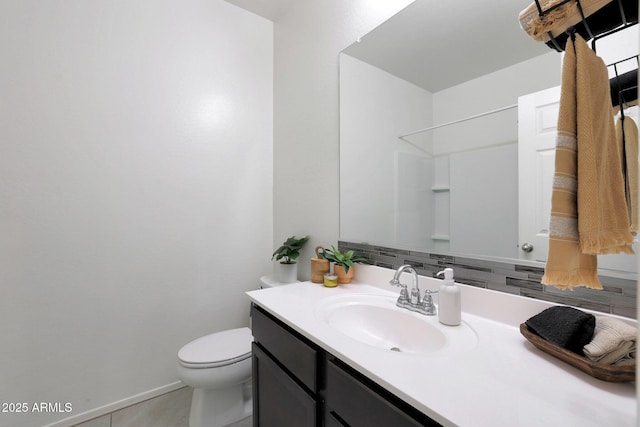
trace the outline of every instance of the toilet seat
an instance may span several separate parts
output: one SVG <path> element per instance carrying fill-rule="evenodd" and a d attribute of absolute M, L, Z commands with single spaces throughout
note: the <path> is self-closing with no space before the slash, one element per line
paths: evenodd
<path fill-rule="evenodd" d="M 227 330 L 207 335 L 197 339 L 185 345 L 179 350 L 178 355 L 179 363 L 184 367 L 196 369 L 212 368 L 230 365 L 241 361 L 251 357 L 252 332 L 248 327 L 235 329 Z"/>

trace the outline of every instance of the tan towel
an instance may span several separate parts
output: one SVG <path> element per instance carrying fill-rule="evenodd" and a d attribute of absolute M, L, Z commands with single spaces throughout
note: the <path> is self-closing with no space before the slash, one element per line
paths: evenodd
<path fill-rule="evenodd" d="M 605 63 L 588 46 L 580 36 L 576 35 L 575 47 L 577 64 L 576 73 L 577 122 L 578 180 L 578 225 L 581 251 L 586 254 L 600 254 L 633 253 L 631 246 L 633 238 L 629 230 L 629 219 L 626 203 L 622 163 L 616 136 L 608 73 Z"/>
<path fill-rule="evenodd" d="M 629 218 L 630 230 L 632 235 L 636 235 L 638 230 L 638 168 L 638 129 L 636 124 L 628 115 L 624 120 L 618 119 L 616 122 L 616 131 L 619 147 L 622 152 L 624 146 L 625 153 L 624 160 L 626 160 L 625 177 L 625 193 Z M 623 123 L 624 125 L 624 134 L 623 131 Z"/>
<path fill-rule="evenodd" d="M 564 289 L 571 289 L 581 286 L 598 289 L 603 289 L 597 275 L 597 253 L 629 252 L 632 237 L 628 229 L 628 219 L 621 171 L 620 158 L 616 143 L 607 71 L 604 63 L 588 46 L 580 36 L 576 34 L 574 42 L 569 38 L 563 64 L 561 94 L 557 133 L 550 227 L 549 251 L 542 283 Z"/>
<path fill-rule="evenodd" d="M 594 361 L 601 363 L 612 365 L 627 365 L 635 363 L 637 329 L 634 327 L 618 319 L 601 316 L 597 316 L 593 338 L 589 344 L 585 345 L 583 349 L 585 356 Z"/>
<path fill-rule="evenodd" d="M 538 9 L 535 3 L 531 3 L 528 7 L 520 12 L 519 17 L 520 25 L 525 32 L 536 41 L 549 41 L 550 39 L 548 32 L 552 33 L 554 37 L 562 33 L 568 28 L 577 24 L 582 21 L 582 17 L 579 12 L 576 1 L 569 1 L 546 14 L 543 19 L 540 17 Z M 581 4 L 585 18 L 596 12 L 613 0 L 581 0 Z M 543 11 L 563 1 L 564 0 L 539 0 Z"/>
<path fill-rule="evenodd" d="M 569 289 L 580 286 L 603 289 L 597 275 L 597 260 L 595 256 L 582 254 L 579 245 L 577 199 L 577 140 L 576 53 L 573 47 L 573 42 L 569 38 L 563 63 L 561 91 L 555 155 L 555 170 L 553 182 L 548 256 L 543 277 L 541 282 L 546 285 L 552 285 L 562 289 Z"/>

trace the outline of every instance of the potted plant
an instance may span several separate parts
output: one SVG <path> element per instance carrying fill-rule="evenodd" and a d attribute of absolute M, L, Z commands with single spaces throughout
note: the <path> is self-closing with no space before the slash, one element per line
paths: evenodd
<path fill-rule="evenodd" d="M 335 264 L 334 265 L 334 272 L 338 277 L 338 283 L 343 284 L 350 283 L 355 272 L 355 264 L 369 261 L 365 258 L 355 254 L 353 250 L 349 250 L 343 253 L 341 252 L 333 246 L 331 249 L 325 249 L 322 253 L 322 257 Z"/>
<path fill-rule="evenodd" d="M 302 248 L 309 238 L 309 235 L 299 239 L 293 236 L 290 237 L 273 253 L 272 258 L 280 262 L 277 264 L 276 275 L 278 280 L 284 283 L 294 283 L 297 279 L 297 265 L 296 260 L 299 256 Z"/>

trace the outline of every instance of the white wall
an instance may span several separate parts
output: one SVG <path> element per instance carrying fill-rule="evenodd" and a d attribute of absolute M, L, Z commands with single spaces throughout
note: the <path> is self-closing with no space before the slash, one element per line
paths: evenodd
<path fill-rule="evenodd" d="M 400 134 L 429 125 L 432 114 L 432 101 L 430 92 L 360 60 L 345 54 L 340 54 L 340 225 L 342 229 L 341 238 L 351 241 L 365 241 L 371 244 L 384 243 L 404 247 L 425 247 L 433 231 L 433 217 L 429 214 L 433 199 L 431 188 L 433 184 L 433 169 L 429 133 L 412 138 L 411 143 L 398 139 Z"/>
<path fill-rule="evenodd" d="M 433 94 L 434 106 L 434 124 L 446 123 L 504 107 L 516 104 L 519 96 L 560 85 L 561 56 L 556 52 L 550 52 Z M 434 153 L 441 154 L 479 148 L 517 140 L 517 108 L 435 130 L 434 135 Z M 473 134 L 475 138 L 469 138 L 468 134 Z"/>
<path fill-rule="evenodd" d="M 259 275 L 270 272 L 272 245 L 273 23 L 220 0 L 97 0 L 6 0 L 0 3 L 0 148 L 0 337 L 0 402 L 71 402 L 72 413 L 0 415 L 0 426 L 40 426 L 176 382 L 175 363 L 178 347 L 202 334 L 247 324 L 248 302 L 243 292 L 256 286 Z"/>
<path fill-rule="evenodd" d="M 459 254 L 482 254 L 513 259 L 518 257 L 518 143 L 504 145 L 475 150 L 454 153 L 450 155 L 451 180 L 450 193 L 450 251 Z"/>
<path fill-rule="evenodd" d="M 340 51 L 411 2 L 407 0 L 390 2 L 386 0 L 316 0 L 292 2 L 291 8 L 274 21 L 275 64 L 274 68 L 274 246 L 279 245 L 287 236 L 308 234 L 312 237 L 300 256 L 299 279 L 308 279 L 310 269 L 308 259 L 313 256 L 313 248 L 319 244 L 326 246 L 337 243 L 339 232 L 339 118 L 338 55 Z"/>

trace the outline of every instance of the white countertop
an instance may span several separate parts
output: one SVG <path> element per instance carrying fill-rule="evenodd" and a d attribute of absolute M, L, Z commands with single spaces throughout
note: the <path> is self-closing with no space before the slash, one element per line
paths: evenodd
<path fill-rule="evenodd" d="M 609 383 L 594 378 L 535 348 L 519 332 L 518 325 L 551 305 L 545 302 L 462 285 L 463 322 L 474 330 L 478 338 L 476 347 L 444 356 L 398 353 L 375 348 L 358 342 L 340 333 L 319 318 L 316 313 L 323 298 L 352 293 L 363 293 L 379 295 L 398 295 L 398 289 L 385 285 L 393 276 L 393 270 L 369 266 L 359 266 L 354 283 L 331 288 L 309 282 L 305 282 L 248 292 L 251 300 L 327 351 L 443 425 L 472 426 L 636 426 L 636 392 L 634 383 Z M 420 276 L 420 288 L 437 290 L 440 281 Z M 405 274 L 402 282 L 411 283 Z M 634 324 L 634 320 L 622 319 Z"/>

